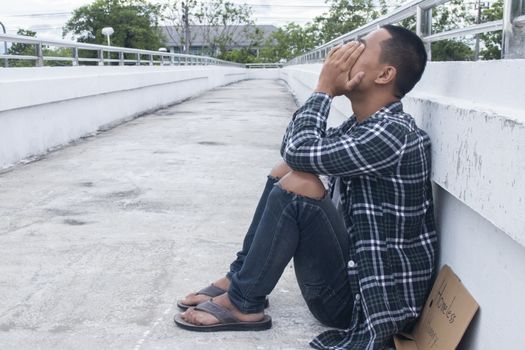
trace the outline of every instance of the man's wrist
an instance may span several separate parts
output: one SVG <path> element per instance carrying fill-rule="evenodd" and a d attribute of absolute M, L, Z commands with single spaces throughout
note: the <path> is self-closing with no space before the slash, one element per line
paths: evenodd
<path fill-rule="evenodd" d="M 318 85 L 314 91 L 316 93 L 322 93 L 327 95 L 331 98 L 335 97 L 333 92 L 330 88 L 319 86 Z"/>

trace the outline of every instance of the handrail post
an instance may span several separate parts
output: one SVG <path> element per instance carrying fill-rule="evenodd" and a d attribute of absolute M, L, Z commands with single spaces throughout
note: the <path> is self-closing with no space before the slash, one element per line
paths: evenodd
<path fill-rule="evenodd" d="M 124 66 L 125 65 L 124 58 L 124 52 L 120 51 L 119 54 L 119 64 L 120 66 Z"/>
<path fill-rule="evenodd" d="M 36 62 L 36 66 L 38 67 L 42 67 L 44 66 L 43 51 L 42 45 L 43 44 L 40 43 L 36 44 L 36 58 L 37 56 Z"/>
<path fill-rule="evenodd" d="M 170 66 L 176 65 L 175 64 L 175 59 L 174 55 L 170 55 Z"/>
<path fill-rule="evenodd" d="M 141 54 L 139 53 L 137 53 L 136 64 L 136 65 L 140 66 L 141 64 Z"/>
<path fill-rule="evenodd" d="M 6 55 L 8 54 L 7 41 L 4 41 L 4 55 Z M 4 59 L 4 67 L 7 68 L 9 67 L 9 61 L 7 57 L 5 58 Z M 1 21 L 0 24 L 1 28 L 2 27 L 4 35 L 5 33 L 6 35 L 6 31 L 5 27 Z"/>
<path fill-rule="evenodd" d="M 79 54 L 78 49 L 79 48 L 75 47 L 73 49 L 73 55 L 72 66 L 79 66 Z"/>
<path fill-rule="evenodd" d="M 432 9 L 424 9 L 420 7 L 422 6 L 417 6 L 416 11 L 416 33 L 420 38 L 424 39 L 424 37 L 431 34 L 432 24 Z M 431 43 L 426 42 L 424 43 L 427 53 L 427 57 L 430 62 L 431 58 Z"/>
<path fill-rule="evenodd" d="M 104 64 L 104 59 L 103 50 L 101 49 L 99 50 L 98 51 L 98 64 L 99 66 L 103 66 Z"/>
<path fill-rule="evenodd" d="M 502 49 L 502 58 L 506 59 L 521 58 L 525 58 L 525 0 L 504 0 L 503 28 Z"/>
<path fill-rule="evenodd" d="M 152 66 L 153 66 L 153 55 L 151 54 L 149 54 L 149 65 Z"/>

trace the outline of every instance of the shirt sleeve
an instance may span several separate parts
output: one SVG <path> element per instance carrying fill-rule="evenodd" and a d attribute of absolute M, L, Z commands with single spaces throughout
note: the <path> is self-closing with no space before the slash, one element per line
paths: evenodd
<path fill-rule="evenodd" d="M 285 161 L 292 169 L 321 175 L 338 176 L 354 176 L 366 174 L 383 175 L 391 172 L 397 164 L 404 148 L 406 131 L 384 118 L 372 121 L 365 121 L 346 133 L 339 133 L 332 129 L 328 135 L 326 131 L 326 124 L 332 99 L 328 95 L 321 93 L 314 93 L 295 114 L 287 129 L 285 144 L 282 145 L 281 153 Z"/>
<path fill-rule="evenodd" d="M 303 106 L 296 111 L 287 127 L 282 140 L 281 144 L 280 153 L 283 157 L 289 138 L 289 136 L 293 128 L 295 118 L 306 108 L 310 107 L 313 104 L 323 104 L 317 108 L 322 110 L 326 109 L 326 115 L 328 116 L 330 109 L 331 99 L 328 95 L 321 93 L 313 93 Z M 347 121 L 344 122 L 344 123 L 337 127 L 327 129 L 326 131 L 323 130 L 324 135 L 328 136 L 331 135 L 340 135 L 342 129 Z"/>

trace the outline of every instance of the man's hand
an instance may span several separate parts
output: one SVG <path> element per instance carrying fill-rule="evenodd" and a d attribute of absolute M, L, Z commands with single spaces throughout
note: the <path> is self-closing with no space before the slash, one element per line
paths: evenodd
<path fill-rule="evenodd" d="M 315 91 L 325 93 L 332 97 L 349 94 L 361 81 L 365 72 L 358 72 L 351 80 L 349 76 L 352 68 L 364 49 L 364 44 L 354 41 L 344 45 L 335 47 L 330 51 L 321 71 L 317 87 Z"/>

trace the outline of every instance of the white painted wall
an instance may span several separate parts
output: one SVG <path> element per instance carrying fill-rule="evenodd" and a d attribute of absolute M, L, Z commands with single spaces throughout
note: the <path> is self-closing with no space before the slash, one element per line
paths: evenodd
<path fill-rule="evenodd" d="M 236 81 L 246 79 L 248 70 L 241 68 L 221 66 L 141 67 L 85 67 L 74 67 L 9 68 L 0 70 L 0 169 L 6 168 L 25 159 L 46 153 L 50 149 L 58 147 L 107 127 L 142 114 L 202 93 L 207 90 Z"/>
<path fill-rule="evenodd" d="M 412 114 L 422 128 L 428 132 L 432 140 L 433 172 L 437 220 L 441 243 L 440 265 L 449 263 L 482 307 L 469 329 L 460 348 L 471 350 L 516 349 L 524 347 L 525 301 L 525 181 L 525 90 L 525 60 L 504 60 L 506 61 L 429 63 L 423 79 L 403 101 L 406 111 Z M 285 67 L 281 75 L 288 83 L 300 102 L 304 101 L 314 89 L 321 67 L 320 63 Z M 345 97 L 335 99 L 329 125 L 339 124 L 352 111 Z"/>

